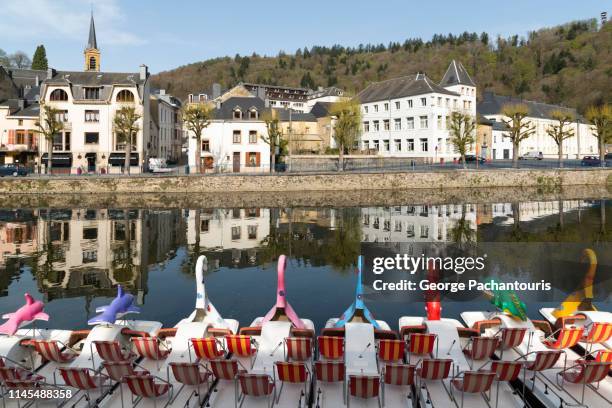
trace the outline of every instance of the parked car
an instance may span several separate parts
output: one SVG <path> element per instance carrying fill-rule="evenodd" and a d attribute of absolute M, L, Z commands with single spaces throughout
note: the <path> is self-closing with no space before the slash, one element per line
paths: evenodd
<path fill-rule="evenodd" d="M 25 176 L 29 173 L 25 167 L 15 164 L 3 164 L 5 165 L 0 165 L 0 177 L 9 176 Z"/>
<path fill-rule="evenodd" d="M 275 166 L 275 171 L 278 172 L 285 172 L 287 169 L 286 163 L 276 163 Z"/>
<path fill-rule="evenodd" d="M 581 161 L 581 166 L 600 166 L 601 164 L 599 157 L 595 156 L 585 156 Z"/>
<path fill-rule="evenodd" d="M 149 171 L 153 173 L 169 173 L 174 171 L 174 169 L 170 168 L 167 164 L 166 159 L 154 158 L 149 158 Z"/>
<path fill-rule="evenodd" d="M 519 157 L 519 160 L 543 160 L 543 153 L 540 151 L 529 151 Z"/>
<path fill-rule="evenodd" d="M 474 162 L 478 161 L 479 164 L 481 164 L 485 163 L 486 160 L 483 157 L 470 154 L 466 154 L 468 155 L 465 155 L 465 159 L 466 163 Z"/>

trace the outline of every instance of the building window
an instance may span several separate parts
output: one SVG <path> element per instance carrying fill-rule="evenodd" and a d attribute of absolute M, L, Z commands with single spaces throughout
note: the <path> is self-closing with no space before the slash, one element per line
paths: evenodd
<path fill-rule="evenodd" d="M 455 99 L 453 101 L 453 108 L 456 109 L 458 108 L 458 101 L 459 100 Z"/>
<path fill-rule="evenodd" d="M 386 131 L 390 130 L 390 123 L 388 119 L 385 119 L 384 121 L 383 119 L 384 129 Z"/>
<path fill-rule="evenodd" d="M 201 143 L 201 151 L 204 152 L 210 152 L 210 141 L 208 140 L 202 140 Z"/>
<path fill-rule="evenodd" d="M 99 142 L 99 133 L 97 132 L 86 132 L 85 135 L 85 144 L 98 144 Z"/>
<path fill-rule="evenodd" d="M 410 98 L 407 102 L 408 102 L 408 108 L 412 108 L 413 106 L 413 102 Z"/>
<path fill-rule="evenodd" d="M 242 111 L 241 113 L 240 109 L 235 109 L 233 112 L 233 118 L 236 119 L 241 119 L 242 117 Z"/>
<path fill-rule="evenodd" d="M 66 92 L 62 89 L 56 89 L 51 92 L 50 96 L 50 100 L 53 101 L 66 101 L 68 100 L 68 96 Z"/>
<path fill-rule="evenodd" d="M 446 98 L 446 107 L 449 108 L 450 108 L 450 98 Z"/>
<path fill-rule="evenodd" d="M 395 149 L 396 151 L 400 152 L 402 151 L 401 144 L 401 139 L 395 139 Z"/>
<path fill-rule="evenodd" d="M 420 99 L 421 103 L 421 106 L 427 106 L 427 100 L 426 98 L 422 98 Z"/>
<path fill-rule="evenodd" d="M 420 140 L 421 145 L 421 149 L 423 152 L 427 152 L 428 150 L 428 139 L 424 138 L 423 138 L 421 139 Z"/>
<path fill-rule="evenodd" d="M 443 124 L 442 120 L 442 116 L 440 115 L 438 115 L 437 118 L 437 127 L 438 129 L 442 129 Z"/>
<path fill-rule="evenodd" d="M 428 128 L 428 117 L 426 116 L 420 116 L 420 127 L 421 129 L 425 129 Z"/>
<path fill-rule="evenodd" d="M 407 150 L 411 152 L 414 151 L 414 139 L 407 139 Z"/>
<path fill-rule="evenodd" d="M 99 99 L 100 93 L 100 88 L 96 87 L 88 87 L 84 88 L 84 95 L 85 99 L 91 100 L 95 100 Z"/>
<path fill-rule="evenodd" d="M 384 103 L 384 111 L 389 111 L 389 103 Z"/>
<path fill-rule="evenodd" d="M 18 119 L 18 126 L 23 126 L 23 119 Z"/>
<path fill-rule="evenodd" d="M 395 109 L 398 110 L 400 109 L 400 101 L 396 101 L 395 104 Z"/>
<path fill-rule="evenodd" d="M 379 131 L 379 121 L 375 120 L 374 122 L 373 120 L 374 130 L 375 131 Z"/>
<path fill-rule="evenodd" d="M 383 141 L 384 151 L 385 151 L 389 152 L 388 151 L 390 150 L 390 144 L 389 140 L 385 140 Z"/>
<path fill-rule="evenodd" d="M 408 117 L 407 120 L 407 129 L 414 129 L 414 117 Z"/>
<path fill-rule="evenodd" d="M 83 239 L 90 240 L 97 239 L 98 235 L 98 231 L 97 227 L 87 227 L 83 228 Z"/>
<path fill-rule="evenodd" d="M 443 98 L 439 97 L 437 99 L 437 106 L 440 107 L 442 106 L 442 99 Z"/>
<path fill-rule="evenodd" d="M 85 264 L 90 263 L 97 262 L 97 250 L 86 250 L 82 252 L 82 263 Z M 84 285 L 86 280 L 90 280 L 87 278 L 91 278 L 90 274 L 86 274 L 85 276 L 84 274 Z"/>
<path fill-rule="evenodd" d="M 249 112 L 249 119 L 257 119 L 258 115 L 257 110 L 253 109 L 252 108 Z"/>
<path fill-rule="evenodd" d="M 376 105 L 378 104 L 374 105 L 374 112 L 378 112 L 378 105 Z"/>
<path fill-rule="evenodd" d="M 127 90 L 122 90 L 117 94 L 116 101 L 119 102 L 134 102 L 135 98 L 134 99 L 134 95 L 131 91 Z"/>
<path fill-rule="evenodd" d="M 258 166 L 257 153 L 255 152 L 248 152 L 247 154 L 247 158 L 246 165 L 249 167 L 256 167 Z"/>
<path fill-rule="evenodd" d="M 256 144 L 258 140 L 256 139 L 258 139 L 257 135 L 257 131 L 249 131 L 249 143 L 252 144 Z"/>
<path fill-rule="evenodd" d="M 368 106 L 364 106 L 364 113 L 368 113 Z"/>
<path fill-rule="evenodd" d="M 401 119 L 397 118 L 398 119 L 394 119 L 394 129 L 397 131 L 401 130 Z"/>
<path fill-rule="evenodd" d="M 99 110 L 85 110 L 85 122 L 99 122 Z"/>
<path fill-rule="evenodd" d="M 241 227 L 239 226 L 232 226 L 231 231 L 231 239 L 234 240 L 239 240 L 241 237 Z"/>
<path fill-rule="evenodd" d="M 58 110 L 55 116 L 56 121 L 61 122 L 67 122 L 68 120 L 68 111 L 66 110 Z"/>
<path fill-rule="evenodd" d="M 247 227 L 248 238 L 249 240 L 253 240 L 257 239 L 257 229 L 258 229 L 257 225 L 250 225 L 248 226 Z"/>
<path fill-rule="evenodd" d="M 374 145 L 374 148 L 377 152 L 379 149 L 379 140 L 375 140 L 373 141 Z"/>
<path fill-rule="evenodd" d="M 241 142 L 241 131 L 239 130 L 234 130 L 233 133 L 233 143 L 236 144 L 240 144 Z"/>
<path fill-rule="evenodd" d="M 369 130 L 369 122 L 364 122 L 363 124 L 363 128 L 364 132 L 369 132 L 370 128 Z"/>

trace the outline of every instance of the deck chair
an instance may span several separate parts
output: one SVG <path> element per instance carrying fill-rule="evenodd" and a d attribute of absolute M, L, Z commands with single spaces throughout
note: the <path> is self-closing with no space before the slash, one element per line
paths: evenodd
<path fill-rule="evenodd" d="M 167 348 L 165 344 L 161 342 L 157 337 L 132 337 L 131 340 L 137 355 L 143 358 L 150 359 L 158 362 L 165 359 L 169 354 L 171 350 Z M 158 370 L 160 365 L 157 365 Z"/>
<path fill-rule="evenodd" d="M 535 387 L 536 373 L 544 371 L 553 368 L 561 356 L 564 352 L 561 350 L 544 350 L 542 351 L 538 351 L 519 357 L 525 359 L 530 354 L 535 354 L 535 359 L 532 361 L 525 361 L 524 365 L 523 386 L 523 395 L 525 395 L 526 377 L 526 372 L 531 370 L 534 374 L 532 378 L 532 392 Z"/>
<path fill-rule="evenodd" d="M 76 406 L 78 402 L 85 398 L 89 407 L 96 406 L 99 401 L 97 399 L 92 405 L 91 396 L 91 392 L 94 390 L 99 390 L 101 394 L 104 392 L 104 388 L 110 389 L 110 384 L 105 384 L 109 379 L 109 377 L 103 374 L 95 372 L 95 371 L 89 368 L 80 368 L 60 367 L 57 370 L 63 379 L 65 385 L 77 389 L 77 394 L 82 391 L 83 395 L 78 400 L 73 403 L 73 406 Z M 54 374 L 54 384 L 57 384 L 55 372 Z"/>
<path fill-rule="evenodd" d="M 207 371 L 202 372 L 200 369 L 202 367 L 196 362 L 174 362 L 169 364 L 169 369 L 171 369 L 176 381 L 182 384 L 180 389 L 176 393 L 171 403 L 174 401 L 186 385 L 189 386 L 195 387 L 195 390 L 190 394 L 189 399 L 192 395 L 196 395 L 200 406 L 202 404 L 204 396 L 201 391 L 202 384 L 207 383 L 211 373 Z M 168 383 L 170 380 L 170 375 L 168 372 Z"/>
<path fill-rule="evenodd" d="M 508 382 L 515 381 L 518 377 L 523 367 L 523 361 L 492 361 L 490 371 L 495 374 L 495 379 L 497 383 L 496 402 L 496 407 L 498 406 L 499 400 L 499 390 L 501 382 Z"/>
<path fill-rule="evenodd" d="M 18 363 L 10 361 L 15 365 L 10 366 L 6 365 L 5 358 L 0 357 L 0 384 L 2 384 L 6 381 L 29 380 L 29 379 L 36 380 L 44 380 L 44 377 L 38 375 L 34 372 L 25 367 Z"/>
<path fill-rule="evenodd" d="M 383 367 L 382 374 L 383 381 L 382 384 L 382 405 L 385 406 L 385 385 L 406 386 L 408 387 L 408 399 L 412 399 L 412 386 L 414 383 L 415 365 L 403 364 L 388 363 Z"/>
<path fill-rule="evenodd" d="M 594 344 L 600 344 L 608 341 L 612 336 L 612 323 L 604 322 L 595 322 L 588 326 L 588 333 L 582 336 L 581 342 L 587 343 L 587 347 L 585 349 L 585 355 L 591 352 Z"/>
<path fill-rule="evenodd" d="M 190 361 L 193 361 L 191 354 L 191 348 L 193 348 L 194 354 L 197 360 L 209 361 L 210 360 L 221 358 L 226 356 L 226 353 L 219 341 L 219 340 L 214 337 L 207 337 L 205 338 L 191 338 L 188 350 L 189 352 Z"/>
<path fill-rule="evenodd" d="M 448 378 L 448 377 L 453 365 L 453 359 L 439 359 L 425 358 L 418 363 L 416 370 L 416 378 L 419 382 L 416 388 L 418 389 L 425 388 L 427 393 L 427 403 L 430 403 L 429 392 L 426 386 L 422 386 L 423 380 L 441 381 L 443 387 L 446 389 L 445 383 L 441 380 Z"/>
<path fill-rule="evenodd" d="M 268 396 L 268 401 L 267 405 L 271 408 L 274 403 L 276 396 L 276 392 L 275 383 L 269 375 L 265 374 L 258 374 L 238 373 L 238 380 L 242 394 L 242 398 L 239 406 L 240 408 L 246 399 L 252 397 L 261 397 Z"/>
<path fill-rule="evenodd" d="M 317 382 L 333 383 L 342 382 L 343 389 L 342 392 L 344 403 L 346 400 L 346 395 L 345 372 L 346 372 L 345 365 L 343 361 L 320 360 L 315 362 L 315 377 Z M 320 394 L 320 387 L 316 393 Z"/>
<path fill-rule="evenodd" d="M 225 336 L 228 352 L 238 357 L 249 357 L 252 368 L 253 360 L 253 355 L 257 353 L 257 349 L 254 345 L 254 342 L 251 336 L 243 335 L 227 335 Z"/>
<path fill-rule="evenodd" d="M 378 361 L 385 362 L 403 362 L 406 345 L 405 341 L 401 340 L 389 340 L 385 339 L 378 342 L 378 354 L 377 352 Z"/>
<path fill-rule="evenodd" d="M 131 400 L 132 406 L 136 406 L 142 399 L 149 399 L 153 401 L 154 407 L 156 407 L 158 398 L 167 394 L 168 396 L 168 402 L 163 406 L 165 407 L 169 405 L 172 399 L 172 390 L 173 386 L 169 382 L 157 377 L 150 375 L 145 375 L 141 376 L 128 376 L 124 378 L 132 395 Z"/>
<path fill-rule="evenodd" d="M 469 359 L 468 361 L 471 368 L 473 364 L 471 360 L 479 360 L 490 359 L 499 345 L 499 339 L 496 337 L 488 337 L 481 336 L 477 337 L 471 337 L 467 345 L 463 350 L 463 352 Z"/>
<path fill-rule="evenodd" d="M 131 362 L 127 361 L 114 362 L 110 362 L 104 361 L 102 364 L 110 380 L 119 383 L 121 401 L 122 407 L 124 406 L 123 389 L 122 383 L 125 383 L 124 378 L 128 376 L 142 376 L 151 374 L 146 370 L 135 370 L 135 369 Z"/>
<path fill-rule="evenodd" d="M 280 401 L 281 394 L 285 383 L 302 384 L 304 388 L 300 397 L 300 401 L 303 397 L 305 402 L 308 401 L 308 391 L 310 387 L 310 382 L 311 374 L 308 368 L 304 362 L 279 362 L 275 362 L 276 370 L 274 380 L 278 379 L 282 383 L 277 395 L 276 404 Z"/>
<path fill-rule="evenodd" d="M 52 388 L 61 391 L 62 388 L 46 382 L 45 381 L 44 377 L 37 376 L 37 378 L 23 379 L 16 379 L 4 382 L 3 387 L 3 391 L 26 391 L 31 390 L 35 391 L 44 388 Z M 37 404 L 37 399 L 33 398 L 28 402 L 22 405 L 23 399 L 28 399 L 26 395 L 26 398 L 17 398 L 13 399 L 17 402 L 17 408 L 26 408 L 34 404 Z M 67 401 L 63 400 L 56 400 L 56 406 L 62 406 Z M 5 400 L 6 396 L 3 396 L 3 406 L 6 407 L 6 402 Z"/>
<path fill-rule="evenodd" d="M 286 361 L 308 361 L 312 359 L 313 353 L 313 343 L 312 338 L 306 337 L 286 337 L 285 340 L 285 357 Z"/>
<path fill-rule="evenodd" d="M 36 351 L 44 360 L 49 361 L 55 362 L 61 364 L 70 362 L 78 356 L 77 352 L 67 347 L 62 343 L 56 340 L 33 340 L 34 346 Z M 61 344 L 66 351 L 62 351 L 59 345 Z"/>
<path fill-rule="evenodd" d="M 423 357 L 428 357 L 433 355 L 434 346 L 436 346 L 436 357 L 438 353 L 438 348 L 437 335 L 429 333 L 410 333 L 408 344 L 408 360 L 410 363 L 410 357 L 412 354 Z"/>
<path fill-rule="evenodd" d="M 376 398 L 379 406 L 381 408 L 380 389 L 380 376 L 352 375 L 350 375 L 348 381 L 348 386 L 349 396 L 347 399 L 347 408 L 350 407 L 350 397 L 353 397 L 365 399 Z"/>
<path fill-rule="evenodd" d="M 603 362 L 612 363 L 612 350 L 600 350 L 595 353 L 595 357 L 594 360 L 599 362 Z"/>
<path fill-rule="evenodd" d="M 542 341 L 542 342 L 547 348 L 557 350 L 561 350 L 575 346 L 581 339 L 585 328 L 579 327 L 581 328 L 563 328 L 558 330 Z M 556 338 L 553 336 L 557 334 Z"/>
<path fill-rule="evenodd" d="M 518 346 L 523 343 L 527 330 L 526 328 L 501 328 L 498 333 L 500 334 L 499 337 L 500 341 L 499 342 L 498 347 L 501 351 L 501 357 L 503 357 L 504 350 L 512 349 Z"/>
<path fill-rule="evenodd" d="M 494 372 L 484 371 L 469 371 L 465 372 L 459 373 L 451 380 L 452 387 L 451 388 L 451 395 L 453 395 L 452 391 L 454 387 L 461 392 L 461 401 L 460 408 L 463 408 L 465 393 L 474 393 L 472 394 L 480 393 L 487 402 L 488 404 L 488 397 L 484 394 L 490 390 L 493 381 L 496 375 Z"/>
<path fill-rule="evenodd" d="M 344 337 L 328 336 L 318 336 L 317 340 L 318 346 L 319 359 L 323 358 L 327 360 L 338 360 L 344 358 Z"/>
<path fill-rule="evenodd" d="M 117 341 L 94 341 L 91 346 L 95 347 L 98 354 L 102 360 L 107 361 L 113 362 L 124 361 L 131 361 L 137 356 L 129 350 L 123 348 L 121 344 Z M 92 351 L 92 357 L 93 355 L 93 349 Z"/>
<path fill-rule="evenodd" d="M 598 384 L 608 376 L 611 364 L 606 362 L 587 361 L 582 361 L 577 364 L 561 371 L 557 375 L 557 382 L 561 388 L 563 386 L 563 382 L 567 381 L 574 384 L 583 384 L 580 404 L 584 405 L 584 399 L 586 386 L 594 383 Z"/>

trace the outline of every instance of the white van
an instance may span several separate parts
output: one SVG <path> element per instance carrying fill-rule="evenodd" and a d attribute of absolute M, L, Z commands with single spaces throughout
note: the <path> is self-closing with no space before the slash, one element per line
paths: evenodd
<path fill-rule="evenodd" d="M 166 159 L 156 158 L 149 158 L 149 171 L 153 173 L 168 173 L 173 171 L 173 169 L 168 167 L 166 161 Z"/>
<path fill-rule="evenodd" d="M 523 155 L 518 158 L 521 160 L 542 160 L 543 158 L 543 153 L 540 151 L 530 151 L 523 154 Z"/>

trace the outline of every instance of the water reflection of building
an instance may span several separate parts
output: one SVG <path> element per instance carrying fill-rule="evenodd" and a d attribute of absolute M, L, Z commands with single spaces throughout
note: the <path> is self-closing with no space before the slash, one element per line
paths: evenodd
<path fill-rule="evenodd" d="M 114 285 L 121 284 L 138 294 L 138 301 L 143 303 L 146 290 L 146 279 L 147 251 L 143 251 L 149 235 L 144 223 L 142 210 L 120 210 L 68 209 L 66 210 L 41 210 L 37 227 L 37 238 L 39 254 L 37 264 L 39 289 L 44 293 L 47 301 L 60 297 L 71 297 L 87 295 L 113 296 L 115 292 Z"/>
<path fill-rule="evenodd" d="M 8 293 L 8 288 L 13 278 L 19 275 L 21 266 L 37 251 L 37 228 L 35 220 L 34 211 L 20 210 L 11 211 L 4 210 L 0 210 L 0 296 L 6 296 Z"/>
<path fill-rule="evenodd" d="M 263 241 L 270 233 L 270 209 L 254 208 L 243 209 L 235 208 L 233 209 L 212 209 L 188 210 L 187 225 L 187 242 L 192 250 L 198 245 L 200 253 L 216 253 L 209 257 L 209 263 L 212 267 L 247 264 L 255 264 L 257 260 L 257 253 Z"/>
<path fill-rule="evenodd" d="M 147 257 L 149 264 L 153 264 L 163 262 L 174 256 L 177 247 L 183 245 L 185 240 L 185 233 L 184 220 L 179 210 L 156 210 L 154 211 L 149 211 L 145 221 L 144 227 L 149 235 L 147 240 L 148 246 L 148 255 Z"/>
<path fill-rule="evenodd" d="M 483 204 L 478 207 L 478 219 L 479 225 L 484 224 L 493 223 L 497 225 L 512 225 L 515 221 L 514 217 L 518 216 L 518 221 L 525 222 L 541 219 L 553 215 L 557 215 L 563 212 L 571 212 L 592 207 L 593 205 L 590 201 L 582 200 L 573 200 L 559 201 L 539 201 L 515 203 L 505 203 Z"/>

